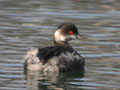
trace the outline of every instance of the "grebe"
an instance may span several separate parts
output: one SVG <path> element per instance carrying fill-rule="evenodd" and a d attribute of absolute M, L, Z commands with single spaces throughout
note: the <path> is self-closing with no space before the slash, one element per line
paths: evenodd
<path fill-rule="evenodd" d="M 36 48 L 32 50 L 28 51 L 24 58 L 24 65 L 25 69 L 34 70 L 41 70 L 45 72 L 63 72 L 79 70 L 84 70 L 84 66 L 85 62 L 84 58 L 74 49 L 69 45 L 68 41 L 71 41 L 69 40 L 80 38 L 80 35 L 79 35 L 77 27 L 74 24 L 70 23 L 64 23 L 59 26 L 58 27 L 54 34 L 54 44 L 56 45 L 42 48 Z"/>

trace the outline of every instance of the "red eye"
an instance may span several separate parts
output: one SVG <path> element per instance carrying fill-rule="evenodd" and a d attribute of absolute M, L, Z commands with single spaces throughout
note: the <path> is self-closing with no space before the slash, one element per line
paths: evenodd
<path fill-rule="evenodd" d="M 73 31 L 72 32 L 70 29 L 69 34 L 73 35 L 71 34 L 74 34 Z"/>

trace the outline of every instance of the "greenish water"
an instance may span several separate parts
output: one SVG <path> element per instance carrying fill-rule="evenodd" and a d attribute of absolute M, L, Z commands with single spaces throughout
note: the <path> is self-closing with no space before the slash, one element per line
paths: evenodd
<path fill-rule="evenodd" d="M 120 88 L 120 29 L 120 0 L 66 0 L 62 1 L 58 0 L 0 0 L 0 89 L 3 90 L 119 90 Z M 81 40 L 75 40 L 71 42 L 72 46 L 86 59 L 86 70 L 84 74 L 79 72 L 62 73 L 60 74 L 56 73 L 52 73 L 32 72 L 30 71 L 24 72 L 23 65 L 23 58 L 24 54 L 27 50 L 28 47 L 35 47 L 48 46 L 53 45 L 53 34 L 57 26 L 63 22 L 71 22 L 75 24 L 78 28 L 79 32 L 82 36 Z"/>

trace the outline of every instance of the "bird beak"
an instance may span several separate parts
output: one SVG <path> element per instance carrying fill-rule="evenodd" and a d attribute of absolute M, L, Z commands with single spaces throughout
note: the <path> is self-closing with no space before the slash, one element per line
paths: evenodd
<path fill-rule="evenodd" d="M 80 39 L 81 37 L 80 33 L 79 35 L 78 33 L 76 36 L 77 39 Z"/>

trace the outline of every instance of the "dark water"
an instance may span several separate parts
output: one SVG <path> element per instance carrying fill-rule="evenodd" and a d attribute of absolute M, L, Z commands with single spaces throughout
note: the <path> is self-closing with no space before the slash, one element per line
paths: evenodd
<path fill-rule="evenodd" d="M 120 1 L 118 0 L 0 0 L 0 89 L 3 90 L 120 90 Z M 58 25 L 63 22 L 71 22 L 77 25 L 78 29 L 82 36 L 82 40 L 75 40 L 70 43 L 77 49 L 86 60 L 86 71 L 84 75 L 79 72 L 61 73 L 63 74 L 53 73 L 47 73 L 47 74 L 40 72 L 35 72 L 27 71 L 25 75 L 23 65 L 23 58 L 24 54 L 27 50 L 28 47 L 37 47 L 53 45 L 52 37 L 55 30 Z"/>

